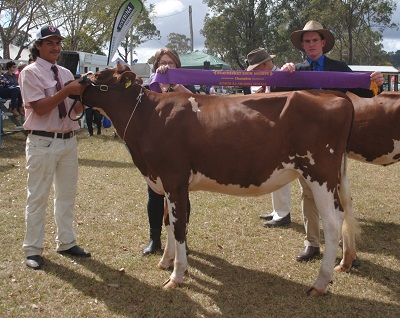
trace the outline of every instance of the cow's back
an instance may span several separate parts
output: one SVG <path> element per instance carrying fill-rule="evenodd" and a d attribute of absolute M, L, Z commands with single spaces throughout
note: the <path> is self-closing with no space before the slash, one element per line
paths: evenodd
<path fill-rule="evenodd" d="M 345 150 L 352 119 L 353 108 L 350 102 L 340 94 L 315 91 L 290 92 L 253 95 L 228 99 L 224 97 L 211 99 L 199 96 L 195 98 L 198 105 L 198 111 L 186 121 L 184 136 L 190 136 L 182 152 L 190 155 L 191 168 L 195 176 L 191 186 L 193 190 L 210 188 L 210 179 L 220 185 L 235 185 L 238 189 L 236 194 L 242 194 L 252 187 L 259 187 L 273 175 L 290 167 L 303 171 L 305 167 L 310 166 L 307 177 L 317 178 L 312 165 L 326 165 L 328 171 L 333 156 L 338 163 L 341 159 L 340 149 Z M 291 173 L 287 178 L 294 178 Z M 258 189 L 262 193 L 266 192 L 262 189 Z M 204 178 L 197 178 L 200 174 Z M 249 195 L 256 194 L 250 191 Z"/>

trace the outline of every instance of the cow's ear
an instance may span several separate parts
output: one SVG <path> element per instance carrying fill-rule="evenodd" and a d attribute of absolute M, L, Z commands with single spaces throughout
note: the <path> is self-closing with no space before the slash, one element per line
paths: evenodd
<path fill-rule="evenodd" d="M 119 77 L 119 81 L 122 85 L 123 83 L 126 89 L 127 88 L 135 83 L 136 75 L 136 74 L 130 71 L 126 71 Z"/>

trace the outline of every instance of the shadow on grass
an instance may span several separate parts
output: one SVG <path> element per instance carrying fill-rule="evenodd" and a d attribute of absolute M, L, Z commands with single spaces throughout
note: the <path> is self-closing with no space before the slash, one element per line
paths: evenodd
<path fill-rule="evenodd" d="M 140 281 L 134 277 L 110 267 L 98 260 L 92 258 L 88 259 L 75 259 L 75 261 L 83 266 L 97 276 L 97 278 L 80 274 L 60 264 L 46 260 L 46 266 L 42 269 L 48 274 L 50 274 L 64 281 L 72 286 L 83 294 L 93 299 L 93 302 L 101 302 L 105 304 L 109 310 L 124 317 L 167 317 L 162 312 L 172 312 L 169 308 L 173 308 L 180 304 L 184 304 L 183 308 L 176 308 L 178 313 L 177 317 L 183 317 L 182 312 L 194 312 L 204 316 L 206 313 L 200 305 L 190 299 L 184 290 L 178 289 L 171 293 L 162 290 L 161 286 L 154 287 Z"/>
<path fill-rule="evenodd" d="M 400 250 L 398 242 L 400 242 L 400 225 L 395 223 L 378 221 L 374 221 L 363 219 L 359 219 L 361 226 L 361 236 L 357 242 L 357 246 L 358 250 L 365 252 L 377 254 L 384 254 L 391 255 L 395 256 L 400 261 Z"/>
<path fill-rule="evenodd" d="M 78 259 L 79 263 L 94 274 L 97 278 L 86 276 L 64 266 L 48 260 L 44 269 L 47 273 L 65 281 L 83 294 L 106 305 L 108 309 L 119 316 L 130 317 L 280 317 L 334 317 L 356 314 L 363 317 L 363 313 L 370 317 L 395 317 L 400 311 L 400 305 L 386 303 L 330 294 L 324 297 L 314 298 L 307 296 L 304 292 L 310 287 L 266 272 L 247 269 L 240 266 L 233 265 L 218 257 L 192 251 L 189 258 L 190 270 L 184 287 L 167 292 L 162 290 L 160 286 L 154 287 L 140 281 L 131 275 L 122 273 L 95 259 Z M 195 297 L 199 294 L 203 295 L 202 304 Z"/>
<path fill-rule="evenodd" d="M 260 271 L 252 270 L 233 265 L 218 257 L 192 251 L 189 263 L 196 270 L 188 275 L 194 282 L 187 287 L 197 293 L 205 293 L 205 290 L 211 290 L 208 295 L 219 309 L 222 317 L 327 317 L 352 316 L 355 312 L 357 316 L 363 316 L 363 312 L 368 316 L 391 317 L 397 316 L 400 311 L 400 304 L 396 305 L 375 301 L 335 295 L 331 294 L 317 299 L 307 296 L 305 292 L 309 287 L 275 275 Z M 199 271 L 211 279 L 207 281 L 195 274 Z M 398 293 L 399 287 L 391 286 L 394 291 Z M 396 273 L 385 273 L 391 275 Z"/>

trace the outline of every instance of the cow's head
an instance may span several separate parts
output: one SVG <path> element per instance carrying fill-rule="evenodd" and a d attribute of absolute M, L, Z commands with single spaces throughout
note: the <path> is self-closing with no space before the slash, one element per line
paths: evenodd
<path fill-rule="evenodd" d="M 82 81 L 90 84 L 86 89 L 82 95 L 82 101 L 84 105 L 91 107 L 95 107 L 100 105 L 93 104 L 93 101 L 99 101 L 103 98 L 104 99 L 103 93 L 111 91 L 119 91 L 127 89 L 133 85 L 137 85 L 136 80 L 136 74 L 131 71 L 129 67 L 118 62 L 116 68 L 110 68 L 99 71 L 93 74 L 88 74 L 83 77 Z"/>

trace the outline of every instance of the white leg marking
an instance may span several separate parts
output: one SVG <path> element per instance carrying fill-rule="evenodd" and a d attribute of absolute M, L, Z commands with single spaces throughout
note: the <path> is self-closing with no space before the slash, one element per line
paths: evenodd
<path fill-rule="evenodd" d="M 314 197 L 317 208 L 320 214 L 323 226 L 325 241 L 325 249 L 318 277 L 313 286 L 319 293 L 326 293 L 328 284 L 332 281 L 334 267 L 341 233 L 341 227 L 343 220 L 343 213 L 336 209 L 334 203 L 334 196 L 332 192 L 329 192 L 325 182 L 322 186 L 315 182 L 310 182 L 306 180 L 311 189 Z"/>

